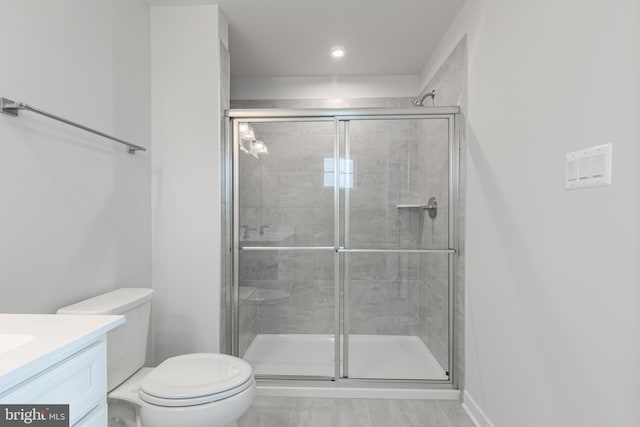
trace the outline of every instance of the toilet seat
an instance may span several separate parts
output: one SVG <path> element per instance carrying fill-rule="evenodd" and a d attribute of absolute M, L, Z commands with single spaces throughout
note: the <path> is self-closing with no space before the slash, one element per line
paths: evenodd
<path fill-rule="evenodd" d="M 160 406 L 179 407 L 200 405 L 224 399 L 242 392 L 250 387 L 254 382 L 252 368 L 247 362 L 238 358 L 222 354 L 196 353 L 169 358 L 148 374 L 140 384 L 139 397 L 144 401 L 151 404 Z"/>

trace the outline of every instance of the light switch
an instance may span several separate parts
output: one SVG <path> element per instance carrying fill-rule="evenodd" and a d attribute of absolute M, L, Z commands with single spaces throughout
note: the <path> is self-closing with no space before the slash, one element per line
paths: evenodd
<path fill-rule="evenodd" d="M 575 160 L 568 160 L 566 166 L 566 179 L 569 181 L 573 181 L 577 180 L 578 176 L 577 169 L 577 161 Z"/>
<path fill-rule="evenodd" d="M 580 179 L 586 179 L 591 177 L 591 159 L 590 157 L 586 157 L 578 160 L 578 165 L 579 175 L 578 175 Z"/>
<path fill-rule="evenodd" d="M 605 153 L 600 153 L 592 156 L 591 171 L 591 175 L 594 177 L 603 177 L 605 173 Z"/>

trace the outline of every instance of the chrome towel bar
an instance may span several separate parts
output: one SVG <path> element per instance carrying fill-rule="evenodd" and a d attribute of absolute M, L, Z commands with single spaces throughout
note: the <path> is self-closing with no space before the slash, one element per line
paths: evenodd
<path fill-rule="evenodd" d="M 20 110 L 25 110 L 33 112 L 66 124 L 114 141 L 127 146 L 128 148 L 128 153 L 133 154 L 137 151 L 146 151 L 146 148 L 123 140 L 104 133 L 61 117 L 36 108 L 23 102 L 17 102 L 4 98 L 0 98 L 1 113 L 17 117 Z"/>

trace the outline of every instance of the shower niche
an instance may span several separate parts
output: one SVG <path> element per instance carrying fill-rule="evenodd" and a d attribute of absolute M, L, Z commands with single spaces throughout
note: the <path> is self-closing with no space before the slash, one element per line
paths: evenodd
<path fill-rule="evenodd" d="M 251 363 L 257 378 L 353 382 L 361 381 L 453 384 L 453 335 L 454 267 L 457 263 L 458 107 L 425 107 L 384 109 L 229 110 L 225 158 L 225 257 L 226 333 L 229 351 Z"/>

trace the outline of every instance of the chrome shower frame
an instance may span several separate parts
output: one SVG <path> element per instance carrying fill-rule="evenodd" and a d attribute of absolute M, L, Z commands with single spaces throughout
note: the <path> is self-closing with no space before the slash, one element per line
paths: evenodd
<path fill-rule="evenodd" d="M 256 376 L 260 384 L 272 386 L 329 387 L 333 386 L 348 387 L 404 388 L 419 389 L 457 389 L 456 361 L 454 360 L 455 336 L 454 314 L 456 297 L 456 270 L 458 263 L 458 216 L 460 145 L 459 141 L 460 107 L 444 107 L 312 109 L 234 109 L 226 111 L 225 150 L 227 157 L 222 162 L 226 185 L 222 190 L 227 206 L 227 220 L 222 232 L 226 237 L 227 245 L 223 248 L 227 255 L 222 261 L 226 262 L 227 272 L 224 284 L 227 297 L 225 301 L 226 330 L 221 331 L 229 353 L 238 356 L 239 345 L 239 254 L 241 249 L 239 243 L 239 122 L 336 121 L 334 153 L 336 159 L 334 186 L 339 186 L 339 151 L 341 122 L 345 124 L 345 137 L 347 149 L 349 136 L 348 127 L 351 120 L 430 119 L 443 119 L 448 121 L 449 169 L 448 185 L 449 223 L 448 248 L 434 250 L 396 249 L 377 249 L 373 250 L 351 249 L 339 246 L 339 188 L 334 190 L 334 246 L 318 247 L 259 247 L 245 248 L 241 250 L 317 250 L 334 252 L 334 272 L 336 305 L 335 328 L 335 375 L 331 377 L 281 376 Z M 348 371 L 342 372 L 340 341 L 341 336 L 348 337 L 349 322 L 341 318 L 341 306 L 348 308 L 348 293 L 340 300 L 340 273 L 339 259 L 342 253 L 348 263 L 349 253 L 366 252 L 448 253 L 448 379 L 364 379 L 344 378 Z M 348 191 L 345 191 L 345 201 L 348 205 Z M 345 358 L 349 348 L 344 348 Z"/>

